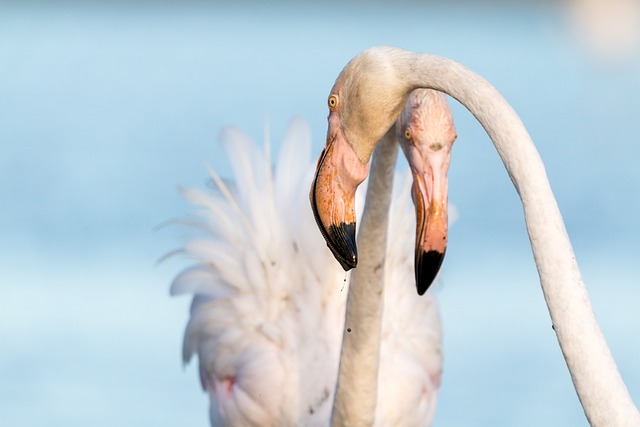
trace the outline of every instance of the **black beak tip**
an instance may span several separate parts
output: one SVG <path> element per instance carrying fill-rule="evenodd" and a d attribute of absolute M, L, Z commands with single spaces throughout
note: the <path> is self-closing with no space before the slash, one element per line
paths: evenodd
<path fill-rule="evenodd" d="M 312 209 L 316 223 L 329 248 L 337 260 L 345 271 L 355 268 L 357 264 L 357 250 L 355 232 L 355 222 L 351 223 L 345 223 L 343 222 L 338 225 L 333 224 L 326 230 L 320 217 L 315 198 L 315 187 L 316 183 L 315 180 L 310 195 Z"/>
<path fill-rule="evenodd" d="M 444 258 L 444 253 L 432 250 L 426 252 L 421 250 L 416 254 L 415 265 L 415 269 L 416 285 L 418 294 L 422 295 L 426 292 L 433 282 L 438 273 Z"/>
<path fill-rule="evenodd" d="M 357 248 L 356 241 L 355 222 L 349 223 L 344 223 L 344 222 L 337 225 L 331 225 L 327 233 L 328 235 L 327 244 L 335 257 L 346 272 L 357 266 Z"/>

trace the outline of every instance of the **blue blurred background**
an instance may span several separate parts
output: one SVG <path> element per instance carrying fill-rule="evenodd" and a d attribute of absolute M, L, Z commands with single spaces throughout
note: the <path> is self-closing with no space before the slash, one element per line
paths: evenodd
<path fill-rule="evenodd" d="M 326 97 L 336 76 L 349 59 L 368 46 L 385 44 L 452 57 L 488 78 L 518 110 L 544 160 L 601 325 L 635 401 L 640 403 L 640 269 L 639 265 L 640 167 L 640 59 L 633 25 L 609 41 L 605 36 L 635 20 L 632 10 L 602 24 L 571 2 L 404 2 L 392 3 L 293 2 L 268 5 L 258 2 L 215 3 L 203 2 L 0 2 L 0 426 L 141 426 L 207 425 L 207 400 L 200 390 L 195 363 L 182 369 L 180 357 L 182 332 L 187 319 L 188 299 L 168 297 L 168 285 L 186 260 L 156 261 L 182 243 L 182 231 L 175 227 L 156 229 L 164 222 L 191 212 L 176 190 L 178 185 L 202 187 L 207 179 L 204 164 L 212 164 L 223 176 L 229 173 L 216 140 L 222 125 L 234 124 L 262 142 L 267 119 L 275 152 L 291 117 L 298 114 L 310 121 L 316 155 L 321 150 L 326 130 Z M 458 133 L 450 173 L 450 198 L 461 215 L 452 230 L 441 283 L 436 288 L 442 307 L 445 337 L 445 370 L 436 426 L 586 425 L 552 330 L 530 252 L 519 201 L 491 143 L 469 113 L 452 100 Z"/>

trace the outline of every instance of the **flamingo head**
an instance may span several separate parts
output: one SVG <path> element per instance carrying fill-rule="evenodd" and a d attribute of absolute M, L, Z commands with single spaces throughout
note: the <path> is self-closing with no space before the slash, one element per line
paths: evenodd
<path fill-rule="evenodd" d="M 448 181 L 447 176 L 452 146 L 456 138 L 456 133 L 452 116 L 445 97 L 442 93 L 426 89 L 417 89 L 412 92 L 396 124 L 396 134 L 410 166 L 413 177 L 412 196 L 416 213 L 415 270 L 417 291 L 421 295 L 428 289 L 438 273 L 446 252 L 448 227 Z"/>
<path fill-rule="evenodd" d="M 326 145 L 318 161 L 315 178 L 310 193 L 311 204 L 318 227 L 335 257 L 346 271 L 357 266 L 357 255 L 355 224 L 356 219 L 354 199 L 356 188 L 367 177 L 369 160 L 376 143 L 393 124 L 399 113 L 410 89 L 397 75 L 392 61 L 378 49 L 370 49 L 357 56 L 345 67 L 334 84 L 328 99 L 329 112 Z"/>

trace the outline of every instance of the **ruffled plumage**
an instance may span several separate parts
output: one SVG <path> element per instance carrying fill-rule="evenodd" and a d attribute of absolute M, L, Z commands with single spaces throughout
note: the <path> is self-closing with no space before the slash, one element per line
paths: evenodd
<path fill-rule="evenodd" d="M 178 274 L 171 286 L 171 295 L 194 294 L 184 340 L 183 357 L 185 363 L 198 354 L 203 388 L 211 395 L 211 424 L 268 426 L 307 425 L 328 425 L 337 375 L 343 329 L 348 277 L 331 255 L 315 225 L 307 198 L 314 168 L 310 160 L 311 140 L 307 124 L 301 119 L 294 119 L 287 130 L 274 171 L 269 158 L 244 133 L 232 127 L 222 131 L 222 142 L 233 172 L 232 184 L 227 184 L 210 170 L 215 189 L 203 190 L 186 189 L 182 191 L 187 200 L 198 207 L 200 221 L 193 226 L 203 234 L 187 242 L 183 249 L 196 263 Z M 389 239 L 385 278 L 386 282 L 378 405 L 376 425 L 425 425 L 432 419 L 441 372 L 441 336 L 437 305 L 431 293 L 419 298 L 415 291 L 412 253 L 415 221 L 410 201 L 408 176 L 399 179 L 391 209 L 390 230 L 394 238 Z M 364 195 L 363 191 L 358 198 L 360 212 Z"/>

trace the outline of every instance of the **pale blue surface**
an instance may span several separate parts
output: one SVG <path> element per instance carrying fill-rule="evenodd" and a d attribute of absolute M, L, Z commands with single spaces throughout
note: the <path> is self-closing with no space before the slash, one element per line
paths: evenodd
<path fill-rule="evenodd" d="M 168 286 L 182 261 L 154 264 L 161 255 L 181 244 L 180 230 L 153 228 L 188 211 L 175 186 L 204 184 L 205 161 L 226 173 L 215 138 L 221 126 L 234 123 L 261 141 L 267 115 L 275 149 L 292 114 L 309 119 L 318 153 L 326 130 L 326 95 L 339 71 L 354 54 L 370 45 L 385 44 L 450 56 L 492 80 L 521 115 L 543 156 L 601 324 L 636 402 L 640 401 L 640 268 L 638 264 L 640 156 L 640 66 L 619 69 L 597 66 L 574 48 L 555 11 L 539 8 L 456 4 L 446 7 L 406 5 L 278 5 L 207 6 L 203 3 L 115 6 L 98 2 L 84 6 L 0 2 L 0 347 L 0 426 L 141 426 L 207 425 L 206 400 L 199 388 L 195 366 L 180 369 L 181 334 L 186 320 L 187 300 L 168 298 Z M 436 426 L 482 425 L 491 426 L 585 425 L 544 306 L 516 194 L 486 136 L 470 115 L 454 104 L 458 134 L 450 176 L 450 197 L 462 215 L 452 231 L 442 284 L 437 286 L 444 318 L 446 364 Z"/>

